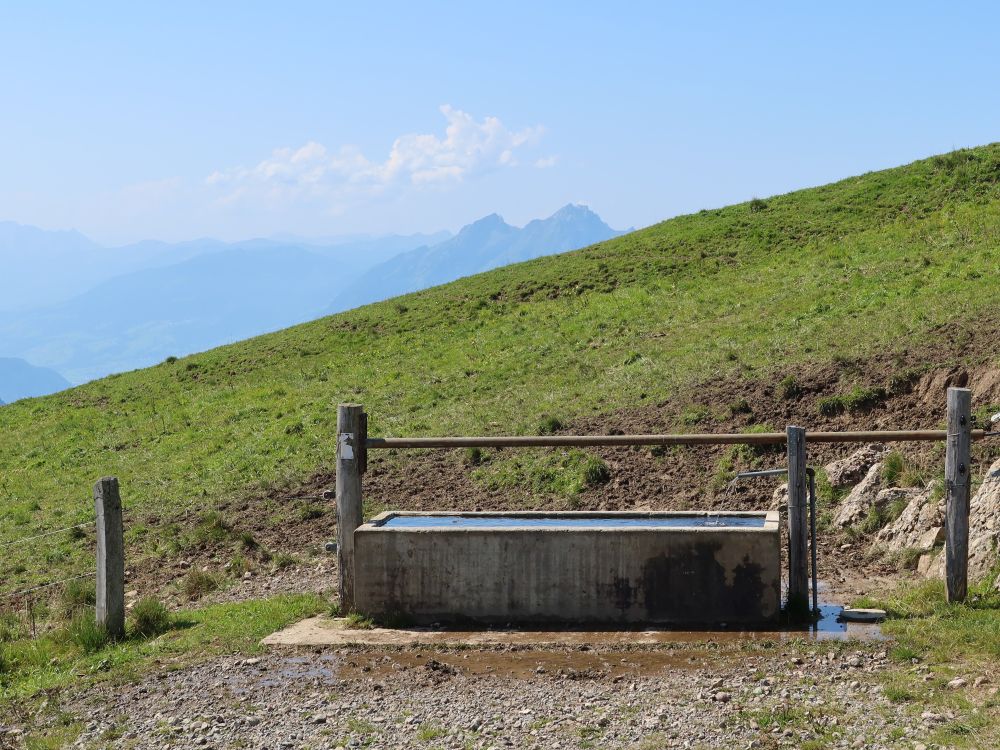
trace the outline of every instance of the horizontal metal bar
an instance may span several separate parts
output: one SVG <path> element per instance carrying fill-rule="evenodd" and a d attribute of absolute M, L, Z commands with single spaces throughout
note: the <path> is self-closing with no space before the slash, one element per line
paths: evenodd
<path fill-rule="evenodd" d="M 592 435 L 504 436 L 496 437 L 484 436 L 405 438 L 369 438 L 366 443 L 369 449 L 490 447 L 550 447 L 573 446 L 579 447 L 626 446 L 743 444 L 750 445 L 771 445 L 784 444 L 787 438 L 784 432 L 769 433 L 673 434 L 645 435 Z M 900 431 L 806 432 L 806 442 L 819 443 L 938 441 L 944 441 L 947 437 L 946 430 L 910 430 Z M 972 440 L 979 440 L 985 436 L 984 430 L 972 430 Z"/>
<path fill-rule="evenodd" d="M 735 479 L 744 479 L 776 476 L 788 474 L 788 468 L 777 468 L 775 469 L 743 472 L 735 475 Z"/>

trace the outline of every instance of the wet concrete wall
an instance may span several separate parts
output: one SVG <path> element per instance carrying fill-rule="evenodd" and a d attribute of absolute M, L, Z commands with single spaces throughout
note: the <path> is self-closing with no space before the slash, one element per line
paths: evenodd
<path fill-rule="evenodd" d="M 774 623 L 780 611 L 780 543 L 777 512 L 770 512 L 763 527 L 602 528 L 387 528 L 377 525 L 388 513 L 355 531 L 356 607 L 360 612 L 377 617 L 403 616 L 414 622 L 555 623 L 655 624 L 677 626 L 732 624 L 750 625 Z"/>

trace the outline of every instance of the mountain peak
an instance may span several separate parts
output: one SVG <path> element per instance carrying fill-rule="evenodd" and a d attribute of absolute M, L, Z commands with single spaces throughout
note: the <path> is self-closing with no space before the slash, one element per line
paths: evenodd
<path fill-rule="evenodd" d="M 482 242 L 486 238 L 499 232 L 504 233 L 517 230 L 513 227 L 508 225 L 498 213 L 492 213 L 477 220 L 463 227 L 453 239 L 465 242 L 473 241 Z"/>
<path fill-rule="evenodd" d="M 556 211 L 550 218 L 570 217 L 575 218 L 587 216 L 593 216 L 599 218 L 597 214 L 590 209 L 588 205 L 569 203 Z"/>
<path fill-rule="evenodd" d="M 475 227 L 483 227 L 508 226 L 502 217 L 502 216 L 497 213 L 492 213 L 475 221 L 463 228 L 463 230 Z"/>
<path fill-rule="evenodd" d="M 330 310 L 338 311 L 443 283 L 505 265 L 587 246 L 618 235 L 585 205 L 568 204 L 548 218 L 532 220 L 522 228 L 509 225 L 496 213 L 485 216 L 462 228 L 456 236 L 431 248 L 419 248 L 375 267 L 354 284 L 350 292 L 340 295 Z"/>

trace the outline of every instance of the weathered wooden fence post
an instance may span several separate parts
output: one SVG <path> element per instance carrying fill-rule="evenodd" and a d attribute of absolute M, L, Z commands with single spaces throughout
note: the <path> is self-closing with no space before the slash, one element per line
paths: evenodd
<path fill-rule="evenodd" d="M 807 537 L 808 537 L 806 432 L 804 428 L 793 426 L 787 426 L 788 497 L 789 563 L 788 610 L 792 617 L 804 617 L 809 608 L 808 600 Z"/>
<path fill-rule="evenodd" d="M 96 520 L 97 552 L 96 601 L 96 624 L 106 629 L 109 636 L 115 639 L 125 637 L 124 552 L 122 510 L 118 479 L 114 477 L 103 477 L 94 485 Z"/>
<path fill-rule="evenodd" d="M 367 420 L 361 405 L 341 404 L 338 408 L 337 431 L 336 494 L 338 557 L 340 576 L 340 606 L 344 614 L 354 609 L 354 532 L 363 521 L 362 508 L 362 476 L 366 454 Z"/>
<path fill-rule="evenodd" d="M 968 554 L 970 498 L 971 452 L 971 390 L 963 388 L 949 388 L 947 392 L 947 431 L 945 477 L 946 489 L 946 577 L 947 601 L 952 602 L 962 602 L 966 600 L 968 579 Z"/>

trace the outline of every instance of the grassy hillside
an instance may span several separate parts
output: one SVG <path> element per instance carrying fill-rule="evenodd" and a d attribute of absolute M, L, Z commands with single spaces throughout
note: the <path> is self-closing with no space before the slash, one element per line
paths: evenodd
<path fill-rule="evenodd" d="M 298 485 L 333 463 L 336 402 L 354 399 L 368 406 L 373 434 L 534 433 L 540 412 L 570 419 L 670 398 L 712 377 L 760 377 L 798 362 L 906 348 L 940 324 L 959 319 L 975 320 L 998 309 L 996 274 L 1000 260 L 1000 144 L 962 151 L 804 191 L 685 216 L 578 251 L 532 261 L 136 372 L 113 376 L 64 393 L 0 408 L 0 542 L 93 518 L 89 487 L 104 473 L 121 477 L 131 520 L 129 534 L 151 555 L 177 552 L 177 534 L 146 535 L 146 529 L 230 499 L 262 497 Z M 25 548 L 9 548 L 0 560 L 0 591 L 89 566 L 89 539 L 58 539 L 28 555 Z"/>

